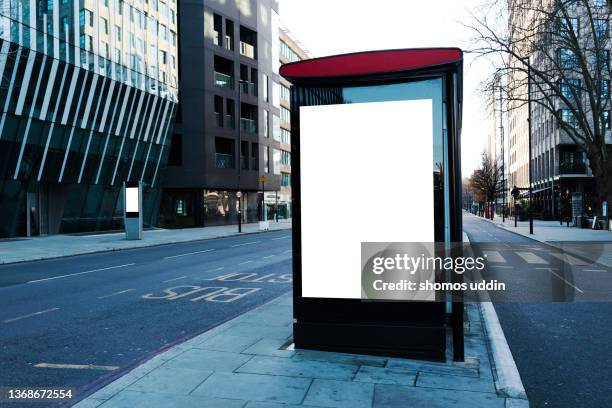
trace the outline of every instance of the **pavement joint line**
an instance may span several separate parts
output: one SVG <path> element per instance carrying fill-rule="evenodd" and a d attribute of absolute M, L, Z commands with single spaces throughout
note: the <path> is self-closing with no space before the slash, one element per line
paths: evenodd
<path fill-rule="evenodd" d="M 92 273 L 102 271 L 120 268 L 131 266 L 135 265 L 135 263 L 129 263 L 131 264 L 126 264 L 109 267 L 91 270 L 89 271 L 80 272 L 71 274 L 62 275 L 46 278 L 35 280 L 29 281 L 26 283 L 34 283 L 52 280 L 57 279 L 74 276 Z"/>
<path fill-rule="evenodd" d="M 117 366 L 96 365 L 90 364 L 86 365 L 76 364 L 64 364 L 42 363 L 38 363 L 33 366 L 36 368 L 44 368 L 67 369 L 85 369 L 98 370 L 113 371 L 121 367 Z"/>
<path fill-rule="evenodd" d="M 579 288 L 571 283 L 561 276 L 554 272 L 555 271 L 550 270 L 550 273 L 554 275 L 563 281 L 568 285 L 578 291 L 582 294 L 584 294 L 584 291 Z"/>
<path fill-rule="evenodd" d="M 252 260 L 247 260 L 249 261 L 245 261 L 238 264 L 238 265 L 242 265 L 246 264 L 251 263 L 254 261 Z"/>
<path fill-rule="evenodd" d="M 182 279 L 187 278 L 187 275 L 183 275 L 185 276 L 181 276 L 174 278 L 162 281 L 164 283 L 165 283 L 178 280 Z"/>
<path fill-rule="evenodd" d="M 128 290 L 124 290 L 116 292 L 106 295 L 98 297 L 98 299 L 103 299 L 117 295 L 125 293 L 136 290 L 137 289 L 126 289 Z"/>
<path fill-rule="evenodd" d="M 208 249 L 206 250 L 198 251 L 187 253 L 169 256 L 162 258 L 165 259 L 169 259 L 181 257 L 198 254 L 205 253 L 213 251 L 215 251 L 215 249 Z"/>
<path fill-rule="evenodd" d="M 243 246 L 250 245 L 262 242 L 263 241 L 252 241 L 250 242 L 244 243 L 231 245 L 231 247 L 239 247 Z"/>
<path fill-rule="evenodd" d="M 7 323 L 9 323 L 32 317 L 50 312 L 55 311 L 60 309 L 56 307 L 54 308 L 48 309 L 41 311 L 36 312 L 21 316 L 15 317 L 16 318 L 7 319 L 2 322 Z"/>

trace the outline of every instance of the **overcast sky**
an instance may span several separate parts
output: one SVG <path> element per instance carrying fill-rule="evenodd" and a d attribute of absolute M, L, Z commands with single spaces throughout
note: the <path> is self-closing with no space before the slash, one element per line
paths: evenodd
<path fill-rule="evenodd" d="M 280 17 L 284 24 L 304 45 L 316 57 L 334 54 L 368 50 L 402 48 L 443 47 L 455 46 L 466 49 L 472 34 L 459 23 L 472 21 L 467 11 L 473 11 L 482 0 L 432 0 L 422 1 L 400 0 L 280 0 Z M 469 176 L 473 170 L 480 162 L 480 155 L 484 151 L 487 129 L 484 98 L 477 90 L 480 81 L 488 74 L 489 66 L 484 62 L 471 63 L 471 58 L 467 55 L 464 64 L 464 99 L 462 141 L 462 177 Z"/>

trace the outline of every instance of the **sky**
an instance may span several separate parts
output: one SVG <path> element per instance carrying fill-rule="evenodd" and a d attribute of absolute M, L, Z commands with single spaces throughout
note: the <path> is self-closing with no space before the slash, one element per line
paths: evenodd
<path fill-rule="evenodd" d="M 280 0 L 280 17 L 282 22 L 315 57 L 352 52 L 382 49 L 435 47 L 457 47 L 467 49 L 473 33 L 461 24 L 474 22 L 469 12 L 475 13 L 482 0 L 429 0 L 425 1 L 403 0 Z M 482 80 L 489 75 L 490 65 L 483 60 L 474 61 L 470 55 L 464 55 L 464 98 L 462 140 L 462 177 L 468 177 L 481 161 L 481 155 L 484 151 L 488 129 L 485 99 L 478 89 Z"/>

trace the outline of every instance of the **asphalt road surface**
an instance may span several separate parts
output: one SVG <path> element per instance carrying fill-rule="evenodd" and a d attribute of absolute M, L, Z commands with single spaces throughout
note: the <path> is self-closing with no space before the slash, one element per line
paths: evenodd
<path fill-rule="evenodd" d="M 0 386 L 37 387 L 73 387 L 81 397 L 171 345 L 212 328 L 291 289 L 291 231 L 278 231 L 216 239 L 0 266 Z"/>
<path fill-rule="evenodd" d="M 586 302 L 580 301 L 597 291 L 610 291 L 609 280 L 612 273 L 609 269 L 571 257 L 563 261 L 553 254 L 558 252 L 547 245 L 507 231 L 487 221 L 468 215 L 464 219 L 464 229 L 472 243 L 482 243 L 495 256 L 499 255 L 497 266 L 491 273 L 502 275 L 516 295 L 513 299 L 521 299 L 522 293 L 524 301 L 495 302 L 495 308 L 516 363 L 532 407 L 574 408 L 597 407 L 612 407 L 612 302 Z M 535 302 L 536 298 L 557 300 Z"/>

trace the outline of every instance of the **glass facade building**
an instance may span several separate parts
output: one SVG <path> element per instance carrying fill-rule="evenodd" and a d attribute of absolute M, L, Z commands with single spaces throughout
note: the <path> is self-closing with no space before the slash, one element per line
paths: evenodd
<path fill-rule="evenodd" d="M 0 237 L 122 229 L 123 200 L 122 187 L 124 181 L 143 181 L 144 187 L 144 224 L 155 224 L 160 198 L 159 183 L 168 157 L 171 127 L 177 104 L 177 56 L 176 0 L 123 1 L 59 0 L 13 0 L 3 2 L 0 14 L 0 212 L 4 216 L 0 226 Z"/>

